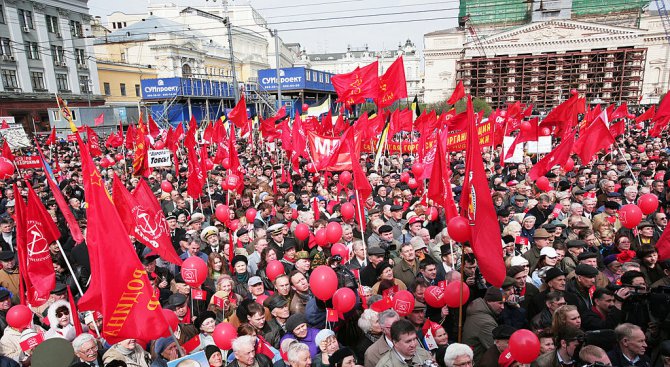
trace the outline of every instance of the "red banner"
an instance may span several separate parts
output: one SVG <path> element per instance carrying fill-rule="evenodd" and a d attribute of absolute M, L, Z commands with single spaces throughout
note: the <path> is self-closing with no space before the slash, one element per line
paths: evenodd
<path fill-rule="evenodd" d="M 467 131 L 457 131 L 451 132 L 450 130 L 447 140 L 447 150 L 450 152 L 465 150 L 467 141 Z M 480 147 L 491 146 L 493 142 L 493 122 L 490 120 L 481 124 L 477 125 L 477 129 Z"/>
<path fill-rule="evenodd" d="M 332 155 L 335 148 L 339 141 L 339 137 L 328 137 L 320 135 L 310 131 L 306 133 L 307 139 L 307 144 L 312 158 L 317 165 L 320 161 L 328 159 Z M 328 171 L 343 171 L 352 169 L 350 153 L 339 154 L 336 165 L 325 168 Z"/>
<path fill-rule="evenodd" d="M 416 153 L 419 148 L 419 142 L 400 142 L 390 141 L 387 145 L 387 149 L 390 154 L 411 153 Z M 367 142 L 363 142 L 362 147 L 362 152 L 371 151 L 375 151 L 378 143 L 378 139 L 373 139 Z M 428 150 L 435 148 L 435 139 L 426 142 L 426 146 L 425 149 Z"/>
<path fill-rule="evenodd" d="M 42 167 L 41 162 L 39 157 L 35 156 L 20 156 L 15 158 L 15 161 L 14 161 L 19 169 L 25 169 L 40 168 Z"/>
<path fill-rule="evenodd" d="M 67 142 L 76 142 L 77 140 L 76 135 L 74 134 L 68 134 L 67 137 Z"/>

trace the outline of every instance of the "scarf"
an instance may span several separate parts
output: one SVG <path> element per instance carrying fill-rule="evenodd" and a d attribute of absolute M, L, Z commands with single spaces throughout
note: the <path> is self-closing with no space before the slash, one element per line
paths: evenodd
<path fill-rule="evenodd" d="M 249 273 L 247 272 L 246 272 L 242 274 L 237 273 L 236 276 L 237 282 L 240 283 L 246 284 L 248 281 L 249 277 Z"/>

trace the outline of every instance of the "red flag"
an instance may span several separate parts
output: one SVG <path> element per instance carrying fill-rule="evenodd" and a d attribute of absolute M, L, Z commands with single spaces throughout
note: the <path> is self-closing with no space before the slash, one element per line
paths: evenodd
<path fill-rule="evenodd" d="M 464 97 L 465 97 L 465 91 L 464 86 L 462 80 L 459 80 L 450 98 L 448 99 L 447 104 L 452 105 L 453 105 L 458 101 Z"/>
<path fill-rule="evenodd" d="M 584 165 L 590 163 L 593 157 L 599 150 L 607 148 L 613 144 L 615 140 L 602 119 L 596 119 L 590 126 L 580 132 L 580 136 L 574 146 L 573 151 L 578 154 L 581 160 Z"/>
<path fill-rule="evenodd" d="M 88 126 L 84 126 L 84 130 L 87 135 L 87 142 L 91 156 L 96 157 L 102 155 L 102 152 L 100 148 L 100 141 L 98 136 L 93 129 Z"/>
<path fill-rule="evenodd" d="M 26 288 L 31 289 L 30 281 L 26 271 L 20 271 L 27 268 L 27 250 L 26 211 L 26 205 L 21 195 L 17 195 L 15 198 L 15 220 L 16 242 L 19 272 L 20 277 L 19 281 L 20 297 L 20 303 L 26 306 L 25 293 Z M 13 185 L 14 192 L 19 192 L 15 182 Z"/>
<path fill-rule="evenodd" d="M 535 119 L 529 121 L 531 128 L 527 130 L 521 129 L 519 133 L 509 148 L 508 152 L 507 152 L 503 161 L 513 156 L 515 149 L 518 144 L 530 141 L 538 141 L 539 137 L 538 118 L 533 118 Z"/>
<path fill-rule="evenodd" d="M 653 119 L 655 115 L 655 105 L 652 105 L 651 108 L 646 109 L 644 113 L 643 113 L 635 119 L 635 122 L 638 123 L 648 120 Z"/>
<path fill-rule="evenodd" d="M 406 131 L 411 132 L 413 129 L 413 124 L 412 117 L 413 111 L 408 109 L 403 110 L 397 109 L 391 115 L 390 125 L 389 132 L 388 136 L 391 137 L 397 133 L 401 131 Z"/>
<path fill-rule="evenodd" d="M 293 153 L 292 159 L 294 170 L 298 171 L 298 165 L 299 157 L 305 155 L 306 145 L 306 137 L 304 128 L 302 124 L 301 116 L 296 113 L 295 117 L 291 135 L 294 154 Z"/>
<path fill-rule="evenodd" d="M 318 199 L 315 196 L 312 200 L 312 210 L 314 214 L 314 219 L 315 221 L 320 219 L 320 215 Z"/>
<path fill-rule="evenodd" d="M 399 99 L 407 98 L 407 87 L 404 66 L 403 57 L 400 56 L 391 64 L 387 70 L 379 79 L 379 99 L 376 105 L 380 108 L 384 108 L 389 106 Z"/>
<path fill-rule="evenodd" d="M 625 132 L 625 121 L 621 121 L 616 123 L 615 123 L 610 126 L 609 130 L 613 137 L 616 138 L 624 134 Z"/>
<path fill-rule="evenodd" d="M 358 67 L 353 71 L 349 73 L 335 75 L 331 77 L 331 81 L 338 95 L 338 102 L 342 102 L 347 106 L 365 102 L 365 98 L 379 99 L 379 91 L 378 62 L 376 61 L 362 68 Z"/>
<path fill-rule="evenodd" d="M 10 127 L 5 119 L 3 119 L 2 122 L 1 127 L 0 125 L 0 130 L 9 129 Z"/>
<path fill-rule="evenodd" d="M 9 159 L 10 161 L 14 161 L 15 159 L 14 155 L 13 155 L 10 147 L 6 139 L 5 139 L 3 143 L 2 152 L 2 156 L 5 158 Z"/>
<path fill-rule="evenodd" d="M 53 127 L 49 136 L 45 144 L 48 145 L 50 145 L 56 143 L 56 129 L 57 128 Z"/>
<path fill-rule="evenodd" d="M 185 135 L 184 142 L 184 146 L 190 146 L 194 147 L 197 143 L 196 139 L 197 127 L 197 123 L 195 119 L 196 118 L 192 116 L 189 122 L 188 129 Z"/>
<path fill-rule="evenodd" d="M 564 132 L 568 131 L 569 129 L 577 124 L 577 116 L 583 108 L 583 102 L 580 107 L 580 104 L 582 100 L 577 93 L 573 93 L 570 98 L 550 111 L 548 115 L 540 122 L 540 128 L 544 127 L 548 127 L 550 128 L 556 126 L 557 128 L 555 136 L 562 137 Z"/>
<path fill-rule="evenodd" d="M 240 98 L 237 104 L 228 114 L 228 119 L 232 121 L 237 128 L 243 129 L 248 123 L 248 119 L 246 103 L 244 96 L 244 94 L 241 94 Z"/>
<path fill-rule="evenodd" d="M 159 134 L 160 136 L 160 129 L 156 122 L 155 122 L 151 115 L 150 113 L 148 117 L 149 125 L 149 134 L 155 139 Z"/>
<path fill-rule="evenodd" d="M 188 167 L 187 190 L 187 194 L 191 197 L 197 199 L 202 195 L 202 190 L 203 174 L 198 163 L 195 147 L 187 144 L 187 163 Z"/>
<path fill-rule="evenodd" d="M 658 254 L 659 261 L 663 261 L 670 258 L 670 226 L 667 225 L 659 239 L 655 244 Z"/>
<path fill-rule="evenodd" d="M 452 192 L 450 179 L 451 177 L 451 171 L 446 158 L 447 151 L 446 146 L 446 135 L 445 138 L 438 138 L 434 162 L 432 168 L 427 194 L 427 198 L 432 199 L 436 204 L 445 208 L 447 216 L 447 221 L 452 218 L 458 215 Z"/>
<path fill-rule="evenodd" d="M 46 180 L 50 188 L 59 209 L 63 215 L 70 230 L 72 237 L 77 245 L 84 241 L 84 238 L 78 223 L 74 216 L 59 187 L 51 173 L 51 169 L 47 165 L 46 161 L 43 155 L 41 148 L 36 141 L 36 146 L 41 159 L 41 162 L 44 170 L 47 174 Z"/>
<path fill-rule="evenodd" d="M 170 232 L 164 215 L 156 198 L 145 180 L 140 180 L 132 195 L 115 174 L 113 185 L 113 191 L 114 205 L 128 233 L 147 246 L 164 259 L 177 265 L 181 265 L 182 261 L 176 253 L 172 245 L 170 237 Z"/>
<path fill-rule="evenodd" d="M 631 115 L 628 110 L 627 103 L 623 102 L 618 108 L 611 113 L 608 112 L 610 118 L 610 122 L 620 118 L 631 118 L 635 115 Z"/>
<path fill-rule="evenodd" d="M 78 336 L 83 333 L 83 331 L 81 323 L 79 320 L 79 316 L 76 305 L 71 289 L 69 285 L 67 285 L 68 298 L 72 315 L 71 314 L 71 319 L 75 329 L 76 336 Z"/>
<path fill-rule="evenodd" d="M 148 141 L 146 127 L 142 122 L 140 117 L 140 121 L 136 130 L 134 149 L 133 168 L 133 175 L 138 176 L 142 176 L 147 177 L 150 172 L 148 164 L 149 163 L 148 154 Z"/>
<path fill-rule="evenodd" d="M 132 151 L 134 142 L 135 142 L 136 128 L 134 125 L 130 124 L 127 129 L 125 137 L 125 148 Z"/>
<path fill-rule="evenodd" d="M 479 140 L 477 132 L 475 115 L 473 110 L 471 97 L 467 98 L 467 109 L 469 122 L 467 135 L 466 166 L 465 179 L 461 196 L 461 215 L 469 220 L 471 233 L 470 242 L 480 269 L 485 279 L 495 287 L 500 287 L 505 279 L 506 273 L 501 244 L 501 236 L 499 230 L 490 230 L 498 225 L 496 213 L 490 193 L 480 149 Z"/>
<path fill-rule="evenodd" d="M 99 126 L 103 124 L 104 122 L 104 113 L 102 113 L 94 119 L 94 124 L 95 126 Z"/>
<path fill-rule="evenodd" d="M 88 224 L 87 239 L 92 269 L 92 277 L 89 288 L 79 302 L 80 309 L 92 310 L 99 309 L 103 315 L 102 337 L 112 344 L 128 338 L 150 340 L 163 336 L 168 329 L 159 301 L 156 297 L 146 272 L 136 254 L 119 216 L 109 198 L 99 173 L 93 165 L 85 145 L 78 139 L 82 157 L 82 163 L 86 200 L 89 204 L 87 211 Z M 92 309 L 91 305 L 100 306 Z"/>
<path fill-rule="evenodd" d="M 535 180 L 545 174 L 555 165 L 563 165 L 568 159 L 570 157 L 575 140 L 575 131 L 572 131 L 572 133 L 568 133 L 563 139 L 559 145 L 543 158 L 535 164 L 529 172 L 529 176 L 531 180 Z"/>
<path fill-rule="evenodd" d="M 670 93 L 667 93 L 663 99 L 660 103 L 657 109 L 654 117 L 652 121 L 653 121 L 654 125 L 663 125 L 663 126 L 667 124 L 668 120 L 670 120 Z"/>

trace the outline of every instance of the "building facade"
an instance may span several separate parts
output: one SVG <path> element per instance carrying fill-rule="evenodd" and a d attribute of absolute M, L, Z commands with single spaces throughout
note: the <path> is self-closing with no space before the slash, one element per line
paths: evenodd
<path fill-rule="evenodd" d="M 372 51 L 367 46 L 360 48 L 356 48 L 348 47 L 346 52 L 335 53 L 309 54 L 305 51 L 301 53 L 300 60 L 296 61 L 295 65 L 336 74 L 348 73 L 352 71 L 356 68 L 365 66 L 375 61 L 379 61 L 379 71 L 382 75 L 387 69 L 398 57 L 402 56 L 404 65 L 408 91 L 408 96 L 411 100 L 414 96 L 418 96 L 419 100 L 423 100 L 423 75 L 421 71 L 421 59 L 420 55 L 412 41 L 408 39 L 404 44 L 399 44 L 396 50 Z"/>
<path fill-rule="evenodd" d="M 23 124 L 26 131 L 33 131 L 33 121 L 37 131 L 48 131 L 50 127 L 47 108 L 55 106 L 54 94 L 58 93 L 71 105 L 98 105 L 103 103 L 98 84 L 98 76 L 95 58 L 93 52 L 93 40 L 89 38 L 91 17 L 85 0 L 41 1 L 17 0 L 15 1 L 0 1 L 0 73 L 2 81 L 0 85 L 0 116 L 14 116 L 17 123 Z"/>
<path fill-rule="evenodd" d="M 501 107 L 512 101 L 532 103 L 540 110 L 548 110 L 569 97 L 571 89 L 575 89 L 590 102 L 613 103 L 626 102 L 630 105 L 655 103 L 668 88 L 670 79 L 669 48 L 660 18 L 644 8 L 649 1 L 612 1 L 603 6 L 598 6 L 599 0 L 570 0 L 545 1 L 542 8 L 535 2 L 507 1 L 493 13 L 486 0 L 461 0 L 461 13 L 464 17 L 458 27 L 426 34 L 424 38 L 425 72 L 432 77 L 426 79 L 426 102 L 446 101 L 458 80 L 462 79 L 468 93 L 484 99 L 494 107 Z"/>
<path fill-rule="evenodd" d="M 156 70 L 148 65 L 132 64 L 111 61 L 99 60 L 98 63 L 99 87 L 106 100 L 107 105 L 135 105 L 142 100 L 141 85 L 141 79 L 156 78 L 157 74 Z"/>

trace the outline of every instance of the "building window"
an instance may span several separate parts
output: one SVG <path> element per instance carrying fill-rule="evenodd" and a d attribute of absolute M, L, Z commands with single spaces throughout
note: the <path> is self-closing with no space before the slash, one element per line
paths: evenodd
<path fill-rule="evenodd" d="M 0 4 L 0 23 L 3 23 L 4 25 L 5 21 L 4 12 L 4 8 L 2 4 Z"/>
<path fill-rule="evenodd" d="M 65 60 L 63 47 L 61 46 L 52 45 L 51 48 L 52 57 L 54 61 L 55 64 L 59 64 L 64 62 Z"/>
<path fill-rule="evenodd" d="M 31 70 L 30 75 L 32 87 L 34 91 L 42 91 L 46 90 L 44 83 L 44 77 L 42 72 L 38 72 L 32 71 Z"/>
<path fill-rule="evenodd" d="M 4 69 L 1 71 L 3 87 L 7 90 L 13 90 L 18 88 L 19 87 L 18 83 L 16 70 L 10 69 Z"/>
<path fill-rule="evenodd" d="M 80 76 L 79 77 L 79 82 L 81 90 L 81 93 L 85 93 L 87 94 L 91 93 L 90 82 L 90 78 L 86 75 L 82 75 Z"/>
<path fill-rule="evenodd" d="M 86 59 L 85 50 L 83 49 L 75 48 L 75 52 L 76 62 L 78 65 L 85 65 L 86 63 Z"/>
<path fill-rule="evenodd" d="M 120 83 L 120 92 L 121 96 L 125 96 L 127 95 L 126 90 L 126 84 L 124 83 Z"/>
<path fill-rule="evenodd" d="M 135 95 L 136 97 L 140 97 L 141 93 L 140 92 L 140 86 L 139 84 L 135 84 Z"/>
<path fill-rule="evenodd" d="M 60 121 L 62 116 L 61 113 L 60 109 L 50 110 L 51 114 L 51 120 L 56 121 Z"/>
<path fill-rule="evenodd" d="M 12 53 L 11 42 L 9 38 L 0 38 L 0 55 L 3 56 L 12 56 Z"/>
<path fill-rule="evenodd" d="M 103 85 L 104 93 L 106 96 L 110 96 L 111 94 L 111 88 L 110 83 L 106 82 L 104 82 Z"/>
<path fill-rule="evenodd" d="M 39 60 L 40 58 L 39 46 L 37 42 L 26 42 L 25 44 L 25 48 L 26 54 L 28 59 Z"/>
<path fill-rule="evenodd" d="M 191 68 L 188 64 L 184 64 L 182 67 L 182 77 L 187 78 L 188 78 L 192 77 L 192 73 Z"/>
<path fill-rule="evenodd" d="M 19 9 L 17 10 L 18 14 L 20 25 L 23 29 L 24 28 L 34 29 L 33 19 L 32 16 L 32 12 L 27 10 Z"/>
<path fill-rule="evenodd" d="M 70 31 L 72 36 L 75 37 L 79 37 L 79 38 L 83 37 L 83 30 L 81 22 L 70 20 L 69 25 L 70 23 Z"/>
<path fill-rule="evenodd" d="M 67 74 L 63 74 L 59 73 L 57 75 L 56 73 L 57 90 L 62 92 L 63 91 L 69 92 L 70 91 L 68 82 L 68 78 Z"/>
<path fill-rule="evenodd" d="M 45 18 L 48 32 L 53 33 L 59 33 L 58 18 L 55 16 L 50 15 L 46 15 Z"/>
<path fill-rule="evenodd" d="M 311 73 L 308 69 L 308 71 L 306 71 L 306 81 L 311 81 Z"/>

